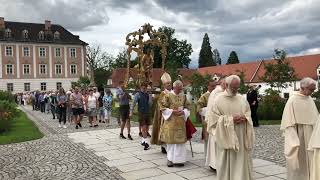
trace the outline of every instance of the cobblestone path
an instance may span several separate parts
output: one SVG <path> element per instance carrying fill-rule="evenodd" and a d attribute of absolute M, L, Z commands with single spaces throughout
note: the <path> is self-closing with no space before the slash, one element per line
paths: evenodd
<path fill-rule="evenodd" d="M 107 166 L 102 158 L 96 155 L 90 150 L 86 149 L 83 145 L 72 142 L 66 135 L 67 133 L 79 131 L 88 131 L 93 129 L 88 127 L 87 123 L 83 123 L 83 128 L 78 130 L 71 126 L 66 129 L 58 128 L 58 121 L 51 119 L 51 115 L 41 113 L 38 111 L 32 111 L 29 106 L 21 108 L 26 111 L 29 117 L 34 120 L 38 127 L 45 135 L 45 137 L 41 139 L 27 142 L 0 146 L 0 180 L 23 179 L 27 180 L 40 179 L 104 179 L 124 179 L 119 176 L 119 172 L 116 168 Z M 118 126 L 114 119 L 113 125 L 107 128 L 113 128 Z M 106 129 L 105 124 L 101 124 L 101 127 L 95 129 Z"/>
<path fill-rule="evenodd" d="M 37 125 L 41 131 L 46 135 L 42 139 L 26 142 L 0 146 L 0 180 L 15 179 L 23 179 L 27 180 L 40 179 L 123 179 L 123 171 L 119 171 L 119 167 L 112 166 L 108 166 L 107 159 L 96 154 L 94 150 L 85 146 L 85 143 L 77 143 L 74 139 L 70 139 L 70 134 L 73 138 L 78 134 L 88 131 L 89 133 L 98 132 L 104 129 L 113 129 L 112 132 L 118 128 L 116 120 L 112 119 L 112 125 L 108 127 L 104 124 L 100 123 L 99 128 L 90 128 L 85 118 L 83 121 L 83 128 L 76 130 L 73 125 L 68 125 L 68 129 L 58 128 L 58 121 L 52 119 L 50 114 L 44 114 L 38 111 L 32 111 L 30 107 L 21 107 Z M 259 159 L 285 166 L 285 162 L 283 154 L 283 139 L 279 130 L 279 126 L 262 126 L 255 129 L 256 137 L 255 147 L 253 153 L 253 157 Z M 200 137 L 201 130 L 199 127 L 197 133 L 194 137 L 192 141 L 201 142 Z M 135 133 L 133 138 L 137 140 L 137 133 Z M 132 126 L 138 126 L 134 122 Z M 280 177 L 284 179 L 283 173 Z M 283 168 L 281 172 L 284 173 Z"/>

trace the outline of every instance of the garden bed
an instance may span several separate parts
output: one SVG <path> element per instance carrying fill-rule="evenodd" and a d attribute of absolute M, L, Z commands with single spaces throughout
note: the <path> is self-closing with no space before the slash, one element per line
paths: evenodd
<path fill-rule="evenodd" d="M 35 124 L 31 121 L 25 113 L 18 109 L 11 121 L 9 130 L 4 132 L 0 134 L 0 143 L 1 145 L 21 142 L 33 140 L 38 139 L 43 137 L 43 135 L 39 130 Z"/>

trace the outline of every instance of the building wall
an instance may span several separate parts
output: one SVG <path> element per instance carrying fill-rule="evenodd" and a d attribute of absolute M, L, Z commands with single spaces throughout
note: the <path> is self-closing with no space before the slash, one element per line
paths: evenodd
<path fill-rule="evenodd" d="M 40 89 L 40 82 L 47 82 L 47 90 L 56 90 L 56 82 L 62 82 L 63 87 L 70 88 L 72 81 L 77 81 L 80 76 L 86 75 L 86 65 L 85 61 L 86 53 L 86 46 L 78 45 L 51 44 L 19 43 L 8 43 L 0 42 L 0 90 L 7 90 L 7 83 L 14 83 L 14 92 L 24 92 L 24 83 L 31 83 L 31 88 L 30 86 L 31 91 L 38 89 Z M 14 66 L 12 75 L 6 74 L 6 64 L 11 64 Z M 12 56 L 5 56 L 5 46 L 12 46 Z M 23 74 L 23 64 L 30 64 L 30 74 Z M 46 74 L 40 74 L 40 64 L 47 64 Z M 56 64 L 62 64 L 62 71 L 60 75 L 56 74 L 55 67 Z M 70 64 L 75 64 L 77 67 L 77 74 L 71 74 L 70 70 Z M 45 57 L 39 57 L 39 47 L 44 47 L 46 52 Z M 23 47 L 29 47 L 29 56 L 25 57 L 23 54 Z M 76 57 L 70 57 L 70 48 L 76 48 Z M 55 57 L 55 48 L 60 48 L 60 57 Z"/>
<path fill-rule="evenodd" d="M 49 91 L 53 91 L 57 90 L 57 82 L 58 82 L 62 83 L 62 87 L 66 90 L 70 89 L 71 87 L 72 82 L 75 82 L 79 79 L 77 78 L 52 78 L 48 79 L 15 79 L 13 82 L 12 79 L 0 79 L 0 90 L 6 91 L 7 89 L 7 83 L 13 83 L 13 93 L 25 92 L 24 89 L 24 83 L 30 83 L 30 90 L 32 91 L 37 90 L 41 90 L 41 83 L 45 82 L 46 84 L 46 90 Z"/>

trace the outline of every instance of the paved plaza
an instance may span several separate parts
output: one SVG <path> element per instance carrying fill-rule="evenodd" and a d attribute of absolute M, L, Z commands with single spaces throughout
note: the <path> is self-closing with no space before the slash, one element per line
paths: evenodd
<path fill-rule="evenodd" d="M 37 125 L 46 136 L 38 140 L 14 144 L 0 146 L 0 179 L 95 179 L 170 179 L 174 180 L 185 179 L 209 179 L 214 180 L 217 176 L 210 170 L 204 166 L 203 145 L 199 139 L 200 130 L 194 138 L 193 143 L 194 157 L 191 157 L 190 149 L 188 144 L 188 161 L 184 167 L 167 168 L 166 163 L 166 156 L 160 153 L 160 148 L 152 145 L 150 150 L 144 151 L 141 145 L 137 127 L 132 128 L 133 141 L 127 140 L 119 140 L 119 131 L 117 123 L 114 118 L 111 126 L 107 127 L 103 124 L 100 124 L 99 128 L 90 128 L 84 119 L 82 129 L 75 130 L 74 126 L 70 126 L 66 129 L 58 128 L 58 124 L 57 120 L 52 120 L 50 114 L 43 114 L 37 111 L 32 111 L 29 106 L 22 108 Z M 283 141 L 279 130 L 279 126 L 263 126 L 256 129 L 256 142 L 253 154 L 254 160 L 254 176 L 260 180 L 277 180 L 286 179 L 283 154 Z M 136 122 L 132 125 L 136 126 Z"/>

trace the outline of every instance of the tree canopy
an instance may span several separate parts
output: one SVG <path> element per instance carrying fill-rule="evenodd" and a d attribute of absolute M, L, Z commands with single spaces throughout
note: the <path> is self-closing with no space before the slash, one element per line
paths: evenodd
<path fill-rule="evenodd" d="M 227 64 L 239 64 L 239 61 L 237 53 L 235 51 L 231 51 L 231 52 L 228 59 Z"/>
<path fill-rule="evenodd" d="M 216 64 L 214 57 L 213 59 L 213 54 L 211 48 L 212 50 L 210 43 L 209 37 L 207 33 L 205 33 L 202 44 L 199 56 L 199 62 L 198 66 L 199 68 L 211 66 L 215 66 L 217 63 Z"/>
<path fill-rule="evenodd" d="M 192 49 L 192 45 L 185 40 L 181 40 L 177 39 L 174 35 L 176 30 L 170 27 L 163 26 L 157 30 L 166 34 L 168 38 L 167 56 L 166 60 L 165 69 L 170 72 L 174 71 L 178 68 L 188 68 L 191 61 L 190 56 L 193 51 Z M 154 68 L 161 68 L 162 63 L 161 52 L 160 54 L 160 49 L 159 47 L 155 47 L 154 56 Z"/>
<path fill-rule="evenodd" d="M 277 88 L 280 92 L 280 89 L 290 86 L 288 83 L 296 80 L 296 77 L 295 72 L 293 67 L 291 67 L 289 62 L 286 58 L 286 52 L 283 50 L 276 49 L 275 48 L 273 57 L 276 62 L 277 63 L 264 63 L 265 73 L 263 77 L 261 77 L 261 80 L 268 83 L 271 87 L 272 88 Z"/>

